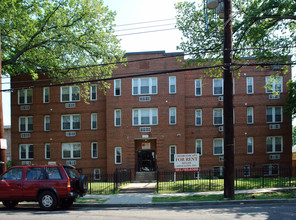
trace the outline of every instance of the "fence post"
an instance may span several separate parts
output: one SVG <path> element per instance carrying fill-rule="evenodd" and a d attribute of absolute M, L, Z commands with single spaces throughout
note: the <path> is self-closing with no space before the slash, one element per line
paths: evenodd
<path fill-rule="evenodd" d="M 185 178 L 184 173 L 185 173 L 183 169 L 183 193 L 184 191 L 184 182 Z"/>
<path fill-rule="evenodd" d="M 115 170 L 114 175 L 114 193 L 116 193 L 117 187 L 117 174 Z"/>
<path fill-rule="evenodd" d="M 92 176 L 90 174 L 90 179 L 89 183 L 90 189 L 90 194 L 92 194 L 92 188 L 91 190 L 92 182 Z"/>
<path fill-rule="evenodd" d="M 291 184 L 292 172 L 291 166 L 289 166 L 289 187 L 291 187 Z"/>
<path fill-rule="evenodd" d="M 159 191 L 159 172 L 158 169 L 156 175 L 157 173 L 157 194 Z"/>
<path fill-rule="evenodd" d="M 264 168 L 262 166 L 262 188 L 264 188 Z"/>
<path fill-rule="evenodd" d="M 209 191 L 211 191 L 211 170 L 209 170 Z"/>
<path fill-rule="evenodd" d="M 237 171 L 235 173 L 236 185 L 235 189 L 236 187 L 236 191 L 238 189 L 237 185 L 238 177 L 237 172 L 238 172 L 236 167 L 235 171 Z"/>

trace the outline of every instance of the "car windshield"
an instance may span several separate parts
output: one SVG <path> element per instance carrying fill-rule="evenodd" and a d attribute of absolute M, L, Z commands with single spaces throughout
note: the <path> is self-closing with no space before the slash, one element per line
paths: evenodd
<path fill-rule="evenodd" d="M 22 178 L 22 174 L 23 168 L 13 168 L 11 169 L 4 174 L 2 175 L 0 179 L 3 180 L 21 180 Z"/>
<path fill-rule="evenodd" d="M 64 167 L 69 177 L 69 178 L 74 179 L 78 179 L 80 175 L 79 174 L 74 168 L 70 167 Z"/>

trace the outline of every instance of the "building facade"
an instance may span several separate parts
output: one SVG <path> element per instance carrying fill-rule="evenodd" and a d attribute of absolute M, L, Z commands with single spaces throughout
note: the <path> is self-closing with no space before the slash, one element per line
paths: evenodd
<path fill-rule="evenodd" d="M 46 78 L 31 83 L 25 76 L 12 77 L 11 87 L 16 89 L 32 86 L 38 86 L 31 89 L 20 89 L 12 93 L 12 160 L 19 164 L 35 164 L 64 163 L 73 164 L 85 174 L 94 174 L 98 179 L 102 173 L 112 173 L 117 168 L 126 168 L 140 172 L 160 170 L 165 171 L 174 171 L 174 154 L 193 153 L 200 153 L 200 170 L 212 169 L 217 176 L 222 172 L 224 163 L 223 128 L 223 78 L 212 78 L 205 74 L 204 70 L 190 70 L 182 67 L 182 63 L 175 58 L 183 59 L 183 54 L 170 54 L 159 51 L 127 54 L 128 64 L 117 68 L 113 73 L 113 79 L 108 81 L 110 88 L 101 90 L 97 84 L 91 85 L 87 103 L 81 98 L 79 85 L 67 86 L 51 86 Z M 287 95 L 287 83 L 291 78 L 291 68 L 284 76 L 277 66 L 260 70 L 253 66 L 247 66 L 240 69 L 240 76 L 235 78 L 233 88 L 234 104 L 235 167 L 248 169 L 265 167 L 270 174 L 279 174 L 279 167 L 287 167 L 291 165 L 292 147 L 291 118 L 283 114 Z M 256 62 L 250 58 L 247 62 Z M 280 74 L 276 79 L 273 74 Z"/>

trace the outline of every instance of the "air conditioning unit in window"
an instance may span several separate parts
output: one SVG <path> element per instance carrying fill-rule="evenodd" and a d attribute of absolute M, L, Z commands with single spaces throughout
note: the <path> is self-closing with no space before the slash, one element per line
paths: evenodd
<path fill-rule="evenodd" d="M 140 132 L 151 132 L 151 127 L 140 127 Z"/>
<path fill-rule="evenodd" d="M 66 137 L 71 137 L 76 136 L 76 132 L 70 131 L 72 132 L 66 132 Z"/>
<path fill-rule="evenodd" d="M 223 96 L 219 96 L 218 99 L 218 101 L 224 101 L 224 97 Z"/>
<path fill-rule="evenodd" d="M 139 101 L 142 102 L 151 101 L 151 97 L 149 96 L 141 96 L 140 98 L 139 96 Z"/>
<path fill-rule="evenodd" d="M 31 165 L 31 161 L 22 161 L 21 165 L 22 163 L 22 167 L 23 166 Z"/>
<path fill-rule="evenodd" d="M 280 129 L 280 124 L 270 124 L 269 127 L 270 130 L 276 129 Z"/>
<path fill-rule="evenodd" d="M 279 99 L 280 98 L 280 94 L 274 95 L 276 94 L 269 94 L 269 99 Z"/>
<path fill-rule="evenodd" d="M 280 155 L 279 154 L 275 154 L 273 155 L 269 155 L 269 159 L 272 160 L 279 160 L 280 159 Z"/>
<path fill-rule="evenodd" d="M 21 138 L 30 138 L 31 136 L 31 134 L 29 133 L 21 133 Z"/>
<path fill-rule="evenodd" d="M 30 105 L 22 105 L 21 107 L 20 105 L 20 110 L 30 110 Z"/>
<path fill-rule="evenodd" d="M 220 156 L 222 157 L 219 157 L 219 162 L 224 162 L 224 156 Z"/>
<path fill-rule="evenodd" d="M 277 64 L 273 64 L 275 65 L 272 65 L 272 70 L 281 70 L 281 65 Z"/>
<path fill-rule="evenodd" d="M 76 165 L 76 160 L 68 160 L 67 159 L 66 164 L 71 165 Z"/>
<path fill-rule="evenodd" d="M 224 130 L 224 126 L 219 126 L 218 130 L 221 132 L 225 131 Z"/>
<path fill-rule="evenodd" d="M 65 108 L 75 108 L 76 107 L 76 103 L 66 103 L 65 106 Z"/>

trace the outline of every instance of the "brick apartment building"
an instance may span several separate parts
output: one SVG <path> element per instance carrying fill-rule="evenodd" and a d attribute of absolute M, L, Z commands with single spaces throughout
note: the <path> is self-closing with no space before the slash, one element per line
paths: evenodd
<path fill-rule="evenodd" d="M 212 169 L 217 176 L 222 172 L 223 164 L 223 78 L 209 78 L 202 70 L 172 72 L 167 70 L 182 69 L 182 63 L 176 60 L 176 55 L 183 59 L 183 54 L 169 54 L 162 51 L 130 53 L 126 55 L 130 62 L 124 67 L 120 66 L 113 74 L 116 79 L 109 82 L 111 87 L 105 91 L 99 90 L 96 84 L 91 85 L 88 104 L 80 97 L 79 86 L 39 87 L 31 89 L 16 90 L 11 95 L 12 108 L 12 160 L 19 164 L 29 164 L 66 163 L 74 165 L 84 173 L 95 174 L 98 179 L 100 174 L 111 173 L 117 168 L 128 168 L 134 171 L 152 171 L 157 169 L 172 172 L 174 153 L 200 153 L 200 170 Z M 271 174 L 277 174 L 280 167 L 291 167 L 291 147 L 292 143 L 291 126 L 291 118 L 283 114 L 287 93 L 286 84 L 291 77 L 291 68 L 285 76 L 280 76 L 278 80 L 271 82 L 268 78 L 277 71 L 270 67 L 260 71 L 254 67 L 242 67 L 240 77 L 234 79 L 234 108 L 235 164 L 236 168 L 267 168 Z M 50 84 L 46 81 L 27 82 L 28 78 L 22 76 L 12 77 L 11 88 L 17 88 Z M 162 70 L 164 74 L 143 76 L 139 73 L 149 73 Z M 279 95 L 273 95 L 275 90 L 279 90 Z M 123 76 L 130 76 L 127 78 L 118 78 Z M 271 85 L 266 88 L 266 83 Z"/>

